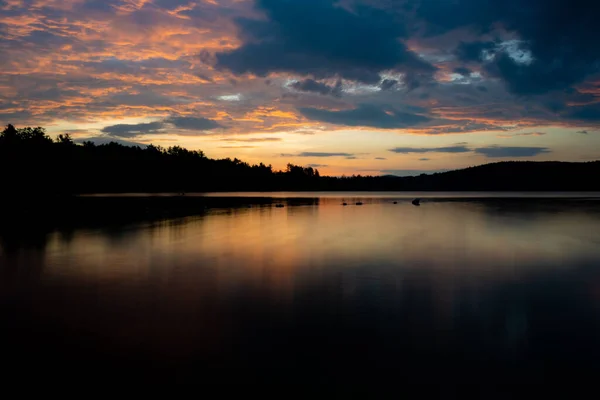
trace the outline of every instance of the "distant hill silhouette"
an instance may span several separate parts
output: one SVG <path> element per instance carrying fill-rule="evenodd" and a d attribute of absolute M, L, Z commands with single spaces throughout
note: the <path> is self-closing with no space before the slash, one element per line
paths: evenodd
<path fill-rule="evenodd" d="M 335 191 L 369 190 L 378 191 L 600 191 L 600 162 L 573 163 L 559 162 L 501 162 L 453 171 L 413 177 L 369 176 L 331 177 L 321 176 L 318 170 L 289 164 L 285 171 L 274 171 L 270 165 L 251 165 L 237 159 L 209 159 L 200 151 L 190 151 L 177 146 L 166 148 L 150 145 L 145 148 L 125 146 L 117 143 L 97 145 L 89 141 L 78 146 L 67 134 L 52 141 L 43 128 L 16 128 L 9 124 L 0 134 L 0 166 L 2 173 L 1 187 L 5 198 L 12 198 L 37 196 L 41 198 L 90 193 L 134 193 L 232 191 L 316 191 L 320 190 Z"/>
<path fill-rule="evenodd" d="M 600 173 L 600 161 L 587 162 L 583 163 L 556 162 L 508 161 L 487 164 L 464 169 L 414 177 L 402 178 L 402 190 L 447 191 L 600 191 L 600 182 L 597 178 Z"/>

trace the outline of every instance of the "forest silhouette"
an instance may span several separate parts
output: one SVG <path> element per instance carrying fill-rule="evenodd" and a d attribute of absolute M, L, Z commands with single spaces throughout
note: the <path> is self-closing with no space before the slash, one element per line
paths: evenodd
<path fill-rule="evenodd" d="M 14 198 L 35 196 L 50 197 L 95 193 L 170 193 L 236 191 L 505 191 L 600 191 L 600 162 L 573 163 L 559 162 L 499 162 L 454 171 L 409 177 L 356 175 L 339 177 L 321 176 L 317 169 L 290 164 L 281 172 L 266 164 L 251 165 L 236 158 L 210 159 L 201 151 L 190 150 L 177 146 L 167 148 L 151 145 L 144 147 L 126 146 L 113 142 L 96 146 L 90 140 L 77 145 L 69 135 L 59 135 L 54 141 L 43 128 L 16 128 L 9 124 L 0 134 L 0 162 L 4 197 Z"/>

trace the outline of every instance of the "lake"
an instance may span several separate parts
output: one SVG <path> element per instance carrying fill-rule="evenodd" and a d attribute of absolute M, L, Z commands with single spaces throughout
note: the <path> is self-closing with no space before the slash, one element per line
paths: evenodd
<path fill-rule="evenodd" d="M 223 382 L 253 384 L 286 383 L 298 385 L 321 384 L 342 388 L 354 382 L 369 382 L 540 383 L 561 376 L 592 374 L 600 369 L 600 204 L 598 194 L 504 194 L 495 196 L 476 194 L 279 194 L 273 197 L 266 194 L 216 194 L 211 197 L 238 196 L 237 206 L 212 206 L 192 216 L 91 224 L 76 224 L 40 229 L 33 224 L 0 233 L 0 312 L 5 359 L 15 377 L 27 370 L 24 380 L 76 376 L 87 381 L 187 383 L 198 384 Z M 411 205 L 412 196 L 424 198 L 420 207 Z"/>

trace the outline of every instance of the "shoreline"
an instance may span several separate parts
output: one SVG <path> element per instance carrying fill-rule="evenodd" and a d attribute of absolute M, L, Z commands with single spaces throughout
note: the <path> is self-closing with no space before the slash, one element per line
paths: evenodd
<path fill-rule="evenodd" d="M 464 202 L 476 202 L 486 206 L 498 207 L 517 212 L 558 209 L 566 207 L 596 209 L 600 203 L 600 192 L 555 192 L 553 196 L 547 193 L 530 192 L 525 195 L 521 193 L 497 192 L 454 192 L 443 195 L 437 192 L 320 192 L 325 196 L 319 196 L 319 192 L 264 192 L 259 194 L 249 192 L 247 196 L 243 193 L 238 193 L 234 196 L 223 193 L 173 195 L 163 194 L 119 194 L 85 195 L 45 198 L 32 196 L 19 199 L 8 199 L 0 210 L 0 225 L 9 230 L 16 226 L 25 225 L 26 229 L 89 226 L 105 226 L 201 215 L 216 209 L 246 209 L 256 207 L 275 207 L 280 204 L 285 207 L 306 206 L 338 206 L 345 200 L 352 204 L 358 199 L 366 205 L 377 204 L 409 204 L 417 196 L 425 203 Z"/>

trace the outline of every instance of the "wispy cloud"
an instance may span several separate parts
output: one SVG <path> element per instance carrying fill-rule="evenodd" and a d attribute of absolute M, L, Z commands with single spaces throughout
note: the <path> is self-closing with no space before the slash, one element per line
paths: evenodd
<path fill-rule="evenodd" d="M 161 122 L 150 122 L 152 123 L 128 124 L 120 124 L 104 127 L 101 131 L 112 136 L 129 138 L 146 134 L 150 134 L 159 132 L 163 128 L 164 124 Z"/>
<path fill-rule="evenodd" d="M 426 123 L 431 120 L 429 117 L 415 113 L 400 111 L 393 108 L 385 108 L 377 105 L 367 104 L 363 104 L 354 109 L 348 110 L 329 110 L 304 107 L 298 109 L 308 119 L 324 122 L 337 125 L 354 126 L 366 126 L 384 129 L 395 129 L 415 126 Z"/>
<path fill-rule="evenodd" d="M 284 156 L 307 157 L 354 157 L 354 154 L 350 153 L 336 152 L 300 152 L 302 153 L 294 154 L 289 154 L 283 153 L 280 155 Z"/>
<path fill-rule="evenodd" d="M 210 130 L 222 127 L 220 124 L 215 121 L 206 118 L 200 117 L 187 117 L 178 116 L 174 117 L 171 117 L 165 120 L 165 122 L 174 126 L 175 128 L 187 130 L 195 130 L 199 131 Z"/>
<path fill-rule="evenodd" d="M 510 157 L 530 157 L 550 152 L 550 149 L 543 147 L 519 147 L 491 145 L 486 147 L 472 148 L 461 144 L 455 146 L 432 148 L 423 148 L 401 147 L 390 149 L 389 151 L 402 154 L 421 153 L 466 153 L 475 152 L 473 153 L 484 155 L 489 158 Z M 428 158 L 423 158 L 419 161 L 428 161 Z"/>
<path fill-rule="evenodd" d="M 484 155 L 489 158 L 509 158 L 532 157 L 541 154 L 548 153 L 552 150 L 544 147 L 514 147 L 492 146 L 487 147 L 477 148 L 473 152 Z"/>
<path fill-rule="evenodd" d="M 161 121 L 157 121 L 148 123 L 130 124 L 119 124 L 107 126 L 101 129 L 101 132 L 112 136 L 121 137 L 134 137 L 148 134 L 165 133 L 165 130 L 171 127 L 182 130 L 203 131 L 215 129 L 222 126 L 214 121 L 206 118 L 184 117 L 173 116 Z"/>
<path fill-rule="evenodd" d="M 547 134 L 544 132 L 525 132 L 527 133 L 521 133 L 515 135 L 517 136 L 543 136 Z"/>
<path fill-rule="evenodd" d="M 458 146 L 437 147 L 433 147 L 429 148 L 425 147 L 418 148 L 410 147 L 397 147 L 388 150 L 391 152 L 404 154 L 417 153 L 465 153 L 473 150 L 463 145 L 456 145 Z"/>
<path fill-rule="evenodd" d="M 544 132 L 527 132 L 525 133 L 520 133 L 511 135 L 509 134 L 502 134 L 496 136 L 499 138 L 512 138 L 517 137 L 536 136 L 543 136 L 547 134 Z"/>

